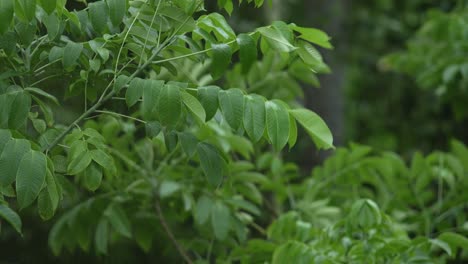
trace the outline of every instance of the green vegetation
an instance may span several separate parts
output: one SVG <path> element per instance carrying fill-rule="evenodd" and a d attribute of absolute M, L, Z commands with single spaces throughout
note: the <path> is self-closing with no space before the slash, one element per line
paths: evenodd
<path fill-rule="evenodd" d="M 0 232 L 1 262 L 76 262 L 247 263 L 447 263 L 467 260 L 468 245 L 466 208 L 468 180 L 468 149 L 462 141 L 452 140 L 444 133 L 451 149 L 444 152 L 433 149 L 434 145 L 420 145 L 409 139 L 403 149 L 393 145 L 392 140 L 401 137 L 402 131 L 383 131 L 380 138 L 373 132 L 383 128 L 378 125 L 354 139 L 375 143 L 376 148 L 356 144 L 335 148 L 331 131 L 319 115 L 301 105 L 299 99 L 305 96 L 300 84 L 319 86 L 319 75 L 331 72 L 319 51 L 333 49 L 329 35 L 319 29 L 278 21 L 242 33 L 234 32 L 227 19 L 239 3 L 244 8 L 268 8 L 264 1 L 217 0 L 218 12 L 207 12 L 209 3 L 202 0 L 112 0 L 90 1 L 40 0 L 0 0 Z M 408 49 L 387 56 L 380 61 L 383 68 L 409 74 L 424 91 L 412 88 L 412 92 L 451 106 L 458 121 L 464 118 L 465 83 L 468 75 L 463 57 L 466 13 L 464 5 L 450 5 L 450 13 L 433 12 L 417 34 L 412 35 L 419 22 L 411 26 Z M 317 151 L 330 150 L 332 155 L 305 176 L 299 166 L 284 157 L 286 152 L 295 152 L 297 140 L 306 135 Z M 397 89 L 408 88 L 409 78 L 393 73 L 404 84 Z M 379 145 L 403 151 L 403 155 L 382 150 Z M 362 78 L 354 67 L 349 83 Z M 414 151 L 421 146 L 425 152 Z"/>

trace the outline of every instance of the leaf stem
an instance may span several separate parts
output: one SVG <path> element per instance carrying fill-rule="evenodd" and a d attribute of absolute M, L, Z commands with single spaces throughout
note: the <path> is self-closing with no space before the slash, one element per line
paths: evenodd
<path fill-rule="evenodd" d="M 126 115 L 115 112 L 108 111 L 102 110 L 97 110 L 94 112 L 105 114 L 113 115 L 117 116 L 122 117 L 136 121 L 146 124 L 147 122 L 143 120 Z"/>

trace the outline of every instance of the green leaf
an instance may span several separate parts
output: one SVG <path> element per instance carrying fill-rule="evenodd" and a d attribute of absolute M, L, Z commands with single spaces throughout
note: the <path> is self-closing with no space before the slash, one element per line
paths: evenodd
<path fill-rule="evenodd" d="M 250 138 L 255 142 L 259 141 L 262 137 L 264 133 L 265 127 L 265 120 L 266 116 L 265 109 L 265 101 L 263 97 L 258 95 L 252 94 L 254 95 L 248 95 L 244 97 L 244 111 L 243 122 L 245 130 Z"/>
<path fill-rule="evenodd" d="M 212 208 L 211 213 L 211 221 L 213 229 L 215 236 L 218 240 L 225 240 L 227 237 L 228 233 L 231 228 L 231 215 L 228 207 L 221 202 L 217 201 L 215 204 Z"/>
<path fill-rule="evenodd" d="M 87 189 L 91 191 L 94 191 L 98 189 L 101 184 L 102 179 L 103 175 L 102 168 L 95 163 L 93 161 L 85 170 L 83 174 L 84 178 L 84 184 Z"/>
<path fill-rule="evenodd" d="M 110 19 L 113 25 L 118 26 L 122 21 L 127 11 L 127 0 L 107 0 L 107 2 L 109 10 Z"/>
<path fill-rule="evenodd" d="M 147 120 L 154 120 L 158 117 L 157 109 L 158 101 L 161 90 L 165 82 L 161 81 L 151 80 L 152 81 L 146 80 L 144 85 L 143 92 L 141 107 L 141 111 L 144 119 Z"/>
<path fill-rule="evenodd" d="M 202 170 L 207 178 L 207 180 L 212 186 L 216 186 L 220 185 L 223 179 L 223 175 L 225 166 L 225 162 L 216 148 L 206 143 L 201 142 L 197 146 L 197 151 L 200 161 Z"/>
<path fill-rule="evenodd" d="M 163 199 L 169 197 L 176 192 L 179 191 L 182 187 L 179 183 L 172 181 L 163 181 L 160 186 L 159 189 L 159 195 L 161 199 Z"/>
<path fill-rule="evenodd" d="M 330 44 L 330 37 L 324 32 L 320 30 L 313 28 L 308 28 L 296 26 L 295 24 L 291 24 L 290 27 L 295 31 L 300 33 L 301 34 L 299 37 L 305 40 L 313 43 L 325 48 L 330 49 L 334 47 Z"/>
<path fill-rule="evenodd" d="M 181 116 L 182 109 L 181 100 L 180 90 L 178 86 L 174 85 L 165 85 L 161 90 L 158 103 L 158 111 L 157 111 L 159 115 L 160 121 L 163 125 L 175 126 L 179 120 Z"/>
<path fill-rule="evenodd" d="M 54 40 L 60 35 L 61 31 L 61 25 L 60 20 L 55 13 L 52 13 L 44 18 L 43 22 L 47 30 L 48 34 L 49 40 L 53 41 Z"/>
<path fill-rule="evenodd" d="M 299 50 L 298 48 L 297 52 L 304 63 L 308 65 L 316 72 L 321 72 L 326 71 L 327 67 L 324 63 L 322 57 L 317 49 L 310 44 L 305 42 L 301 41 L 299 45 L 300 45 Z"/>
<path fill-rule="evenodd" d="M 98 254 L 107 254 L 108 243 L 109 233 L 109 223 L 107 219 L 105 218 L 101 218 L 96 228 L 95 237 L 94 235 L 95 247 Z"/>
<path fill-rule="evenodd" d="M 237 37 L 237 42 L 239 46 L 240 60 L 242 68 L 242 73 L 247 73 L 251 67 L 254 62 L 257 61 L 257 47 L 256 43 L 252 37 L 250 35 L 246 34 L 239 34 Z"/>
<path fill-rule="evenodd" d="M 208 121 L 212 119 L 216 113 L 219 106 L 218 105 L 218 94 L 220 90 L 220 88 L 216 86 L 206 86 L 204 87 L 200 87 L 197 89 L 198 97 L 201 103 L 205 110 L 206 114 L 206 121 Z"/>
<path fill-rule="evenodd" d="M 376 226 L 381 224 L 382 220 L 382 216 L 380 210 L 375 202 L 371 200 L 367 199 L 362 199 L 353 203 L 350 211 L 349 218 L 350 223 L 356 228 L 369 229 Z"/>
<path fill-rule="evenodd" d="M 50 232 L 49 231 L 48 243 L 52 251 L 55 256 L 58 256 L 63 246 L 66 235 L 68 224 L 67 220 L 69 219 L 65 217 L 60 217 L 57 221 L 53 226 Z"/>
<path fill-rule="evenodd" d="M 17 90 L 15 91 L 0 95 L 0 128 L 18 129 L 24 126 L 28 117 L 29 112 L 31 107 L 31 96 L 27 93 L 22 90 Z"/>
<path fill-rule="evenodd" d="M 276 150 L 280 150 L 288 143 L 289 133 L 289 115 L 287 109 L 280 103 L 276 101 L 268 101 L 265 103 L 266 113 L 266 117 L 267 131 L 268 137 L 270 141 L 273 145 Z"/>
<path fill-rule="evenodd" d="M 19 206 L 22 209 L 30 205 L 36 199 L 40 192 L 41 188 L 44 183 L 46 176 L 46 162 L 47 164 L 46 156 L 41 152 L 31 150 L 24 155 L 19 164 L 17 173 L 16 178 L 16 184 L 17 198 Z"/>
<path fill-rule="evenodd" d="M 56 8 L 57 4 L 57 0 L 39 0 L 39 5 L 45 10 L 47 14 L 51 14 Z"/>
<path fill-rule="evenodd" d="M 98 164 L 108 171 L 113 175 L 117 174 L 117 170 L 115 165 L 114 160 L 111 156 L 102 150 L 100 149 L 90 150 L 90 154 L 93 160 Z"/>
<path fill-rule="evenodd" d="M 57 105 L 59 105 L 59 103 L 56 97 L 48 93 L 41 89 L 32 87 L 28 87 L 23 90 L 30 92 L 30 93 L 34 93 L 38 95 L 42 96 L 47 99 L 48 99 L 53 102 Z"/>
<path fill-rule="evenodd" d="M 10 25 L 13 18 L 14 10 L 14 0 L 3 0 L 1 1 L 0 2 L 0 35 L 1 35 L 8 31 Z"/>
<path fill-rule="evenodd" d="M 36 4 L 36 0 L 15 0 L 15 13 L 18 18 L 23 22 L 28 23 L 35 18 Z"/>
<path fill-rule="evenodd" d="M 257 30 L 262 36 L 265 41 L 274 49 L 281 52 L 290 52 L 296 49 L 297 49 L 287 38 L 281 31 L 281 30 L 276 27 L 261 27 L 263 28 L 258 28 Z"/>
<path fill-rule="evenodd" d="M 83 49 L 83 45 L 81 43 L 69 42 L 68 42 L 64 49 L 63 56 L 63 60 L 62 62 L 65 69 L 67 69 L 76 64 L 80 56 Z"/>
<path fill-rule="evenodd" d="M 0 217 L 4 219 L 6 221 L 20 234 L 22 234 L 22 230 L 21 232 L 22 227 L 22 223 L 20 218 L 18 214 L 14 211 L 5 205 L 1 204 L 0 205 Z"/>
<path fill-rule="evenodd" d="M 5 186 L 12 184 L 15 180 L 20 163 L 24 155 L 29 152 L 31 148 L 30 141 L 23 139 L 10 139 L 6 144 L 0 156 L 0 185 Z"/>
<path fill-rule="evenodd" d="M 146 136 L 152 138 L 158 136 L 162 129 L 162 127 L 160 123 L 156 121 L 150 121 L 152 122 L 148 122 L 145 124 Z"/>
<path fill-rule="evenodd" d="M 70 155 L 71 158 L 67 168 L 67 171 L 69 175 L 76 175 L 82 172 L 88 167 L 92 160 L 92 158 L 90 152 L 86 149 L 84 150 L 79 152 L 75 155 Z"/>
<path fill-rule="evenodd" d="M 129 220 L 125 212 L 119 205 L 115 204 L 111 204 L 105 211 L 104 214 L 110 223 L 113 228 L 120 234 L 125 237 L 130 238 L 131 238 L 132 234 L 131 233 L 131 225 Z"/>
<path fill-rule="evenodd" d="M 211 214 L 211 209 L 213 206 L 213 201 L 208 197 L 204 195 L 199 198 L 195 207 L 194 217 L 195 221 L 198 225 L 202 225 L 206 223 L 206 222 L 209 218 Z"/>
<path fill-rule="evenodd" d="M 127 85 L 129 81 L 129 77 L 125 75 L 119 75 L 116 79 L 114 85 L 113 90 L 117 93 L 125 87 L 125 85 Z"/>
<path fill-rule="evenodd" d="M 434 245 L 442 249 L 450 256 L 453 254 L 451 248 L 449 244 L 441 240 L 437 239 L 430 239 L 429 241 Z"/>
<path fill-rule="evenodd" d="M 184 90 L 181 94 L 182 98 L 182 100 L 185 105 L 189 110 L 200 122 L 205 122 L 206 118 L 206 113 L 202 105 L 198 100 L 198 99 L 186 92 Z"/>
<path fill-rule="evenodd" d="M 47 170 L 46 175 L 46 187 L 42 189 L 39 195 L 38 200 L 38 208 L 39 214 L 43 220 L 47 220 L 53 217 L 58 206 L 60 198 L 60 194 L 59 187 L 56 182 L 54 177 L 50 170 Z"/>
<path fill-rule="evenodd" d="M 9 130 L 1 129 L 0 130 L 0 158 L 2 153 L 4 149 L 4 148 L 6 145 L 12 138 L 11 134 Z"/>
<path fill-rule="evenodd" d="M 142 79 L 138 78 L 134 78 L 130 83 L 128 89 L 127 87 L 126 96 L 126 100 L 128 107 L 130 107 L 134 105 L 143 95 L 145 84 L 146 81 Z"/>
<path fill-rule="evenodd" d="M 195 152 L 197 149 L 198 139 L 191 133 L 183 132 L 178 134 L 180 142 L 181 142 L 182 148 L 187 155 L 187 156 L 191 158 L 195 153 Z"/>
<path fill-rule="evenodd" d="M 289 241 L 276 248 L 273 254 L 272 260 L 272 264 L 293 263 L 298 263 L 303 264 L 310 263 L 314 263 L 314 250 L 310 249 L 307 245 L 301 242 L 295 241 Z"/>
<path fill-rule="evenodd" d="M 231 61 L 231 59 L 232 51 L 230 46 L 226 44 L 213 44 L 211 48 L 212 48 L 212 53 L 211 74 L 214 80 L 215 79 L 219 79 L 224 73 L 228 67 Z"/>
<path fill-rule="evenodd" d="M 296 144 L 297 138 L 297 126 L 295 118 L 290 114 L 289 117 L 289 138 L 288 142 L 289 148 L 290 149 Z"/>
<path fill-rule="evenodd" d="M 237 130 L 241 126 L 243 118 L 244 104 L 244 96 L 241 90 L 234 88 L 235 89 L 223 90 L 219 91 L 219 105 L 222 112 L 227 122 L 233 130 Z"/>
<path fill-rule="evenodd" d="M 89 17 L 93 28 L 95 32 L 103 34 L 107 27 L 108 9 L 108 7 L 104 1 L 99 1 L 97 2 L 91 3 L 88 5 L 89 9 Z"/>
<path fill-rule="evenodd" d="M 330 130 L 322 119 L 315 113 L 307 109 L 295 109 L 289 111 L 294 117 L 306 130 L 313 140 L 316 146 L 320 149 L 322 148 L 327 149 L 334 148 L 333 143 L 333 138 Z"/>
<path fill-rule="evenodd" d="M 452 250 L 452 252 L 456 252 L 457 249 L 460 248 L 464 250 L 468 250 L 468 238 L 462 235 L 456 233 L 450 232 L 444 232 L 437 238 L 438 240 L 446 242 L 450 247 Z"/>

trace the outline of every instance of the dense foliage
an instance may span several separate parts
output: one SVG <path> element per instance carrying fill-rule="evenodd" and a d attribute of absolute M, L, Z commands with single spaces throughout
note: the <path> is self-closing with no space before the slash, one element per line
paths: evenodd
<path fill-rule="evenodd" d="M 416 153 L 409 163 L 397 154 L 378 151 L 366 146 L 353 144 L 348 148 L 338 148 L 324 164 L 315 168 L 309 177 L 303 177 L 298 166 L 284 159 L 282 153 L 295 148 L 299 128 L 303 128 L 318 149 L 334 149 L 332 135 L 326 124 L 316 113 L 301 106 L 297 99 L 303 96 L 301 82 L 318 86 L 318 74 L 330 72 L 317 48 L 332 49 L 329 36 L 321 30 L 278 21 L 245 33 L 235 33 L 222 13 L 230 14 L 236 4 L 260 7 L 264 1 L 217 0 L 220 13 L 206 11 L 203 0 L 105 0 L 99 1 L 33 0 L 0 0 L 0 205 L 2 261 L 32 262 L 38 259 L 48 262 L 99 262 L 126 263 L 138 260 L 168 263 L 446 263 L 451 260 L 465 260 L 468 245 L 465 210 L 468 167 L 468 148 L 461 142 L 453 140 L 449 152 Z M 413 56 L 403 54 L 389 59 L 397 69 L 397 62 Z M 37 235 L 47 233 L 48 244 Z M 459 66 L 450 81 L 457 81 Z M 417 59 L 412 67 L 423 67 Z"/>

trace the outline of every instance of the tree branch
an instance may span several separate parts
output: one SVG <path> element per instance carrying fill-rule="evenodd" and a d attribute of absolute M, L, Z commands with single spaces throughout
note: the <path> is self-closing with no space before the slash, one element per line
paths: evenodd
<path fill-rule="evenodd" d="M 172 232 L 165 219 L 163 212 L 162 212 L 159 200 L 156 195 L 154 206 L 160 222 L 164 230 L 171 241 L 174 245 L 181 256 L 182 256 L 186 263 L 192 264 L 193 262 L 184 249 L 179 243 Z"/>

